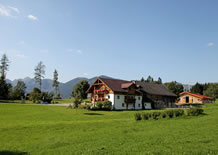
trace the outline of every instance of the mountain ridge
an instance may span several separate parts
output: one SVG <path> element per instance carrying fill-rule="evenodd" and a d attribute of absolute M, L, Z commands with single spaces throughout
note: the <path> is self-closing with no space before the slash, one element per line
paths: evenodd
<path fill-rule="evenodd" d="M 83 80 L 87 80 L 90 85 L 99 77 L 111 78 L 113 78 L 108 76 L 102 75 L 98 76 L 96 76 L 91 78 L 81 77 L 77 77 L 64 83 L 65 82 L 60 82 L 59 86 L 59 90 L 62 98 L 70 98 L 72 93 L 73 88 L 79 81 Z M 27 93 L 31 92 L 33 88 L 37 88 L 39 87 L 37 83 L 35 82 L 34 78 L 26 77 L 25 78 L 21 79 L 23 78 L 13 79 L 15 80 L 6 79 L 6 82 L 12 84 L 13 87 L 16 86 L 16 85 L 19 80 L 23 81 L 26 85 L 27 89 L 26 88 L 26 93 Z M 42 82 L 42 91 L 46 91 L 50 92 L 54 91 L 54 89 L 52 85 L 53 84 L 53 80 L 51 79 L 43 79 Z"/>

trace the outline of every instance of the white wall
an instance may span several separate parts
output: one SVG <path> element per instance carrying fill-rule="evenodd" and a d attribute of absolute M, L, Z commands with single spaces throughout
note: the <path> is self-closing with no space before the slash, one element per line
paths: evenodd
<path fill-rule="evenodd" d="M 105 97 L 106 98 L 110 101 L 112 102 L 112 106 L 113 108 L 111 109 L 114 109 L 114 94 L 106 94 Z M 109 98 L 107 97 L 110 96 Z"/>
<path fill-rule="evenodd" d="M 114 96 L 114 106 L 115 110 L 126 110 L 126 104 L 124 100 L 126 95 L 122 95 L 116 94 Z M 136 96 L 135 97 L 136 101 L 135 102 L 135 109 L 142 109 L 142 96 Z M 132 104 L 128 104 L 128 110 L 134 110 L 134 105 Z M 119 99 L 118 97 L 119 95 Z M 138 98 L 140 97 L 140 99 Z"/>

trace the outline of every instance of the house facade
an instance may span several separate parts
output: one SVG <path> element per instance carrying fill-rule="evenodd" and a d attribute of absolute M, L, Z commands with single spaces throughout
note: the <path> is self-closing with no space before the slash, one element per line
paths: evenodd
<path fill-rule="evenodd" d="M 137 86 L 133 83 L 129 81 L 120 80 L 103 78 L 98 78 L 90 87 L 87 91 L 88 95 L 90 98 L 92 103 L 95 103 L 99 101 L 103 101 L 108 100 L 112 102 L 112 106 L 114 110 L 133 110 L 142 109 L 142 93 L 139 91 Z"/>
<path fill-rule="evenodd" d="M 144 109 L 146 109 L 146 106 L 150 105 L 152 109 L 170 108 L 174 108 L 176 107 L 176 103 L 177 95 L 176 95 L 170 91 L 169 90 L 166 86 L 162 84 L 152 83 L 148 83 L 139 81 L 135 81 L 135 84 L 140 86 L 140 90 L 143 94 L 143 99 L 142 101 L 144 105 Z"/>
<path fill-rule="evenodd" d="M 92 103 L 95 103 L 99 101 L 103 101 L 108 100 L 112 102 L 112 106 L 114 110 L 133 110 L 146 109 L 161 108 L 174 107 L 176 99 L 176 95 L 170 92 L 164 85 L 160 84 L 154 84 L 136 81 L 129 81 L 113 79 L 102 78 L 98 78 L 90 87 L 87 91 L 88 95 L 90 98 Z"/>
<path fill-rule="evenodd" d="M 191 103 L 202 103 L 200 104 L 205 103 L 213 103 L 213 98 L 206 96 L 198 94 L 185 91 L 185 92 L 180 93 L 179 96 L 179 100 L 177 102 L 178 104 Z"/>

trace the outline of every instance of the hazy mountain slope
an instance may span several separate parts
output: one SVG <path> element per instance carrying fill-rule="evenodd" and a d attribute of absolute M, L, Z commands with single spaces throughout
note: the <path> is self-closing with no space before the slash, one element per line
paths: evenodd
<path fill-rule="evenodd" d="M 92 84 L 98 77 L 97 76 L 89 79 L 84 77 L 81 77 L 75 78 L 65 83 L 60 83 L 59 87 L 60 93 L 63 98 L 70 98 L 72 93 L 73 88 L 79 81 L 84 80 L 86 80 L 90 83 L 88 84 Z M 39 87 L 37 83 L 35 82 L 34 78 L 31 78 L 27 77 L 23 79 L 16 79 L 12 81 L 8 79 L 6 80 L 7 82 L 12 84 L 12 86 L 15 86 L 19 80 L 23 80 L 27 87 L 26 92 L 29 93 L 33 88 L 37 87 L 37 88 Z M 42 90 L 45 91 L 50 91 L 48 92 L 54 91 L 54 88 L 52 87 L 53 81 L 52 79 L 43 79 L 42 84 Z M 99 77 L 112 78 L 107 76 L 106 76 L 102 75 Z"/>

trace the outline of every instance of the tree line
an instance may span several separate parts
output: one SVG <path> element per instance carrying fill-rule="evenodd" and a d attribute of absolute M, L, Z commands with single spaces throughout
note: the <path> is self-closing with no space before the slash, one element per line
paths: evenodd
<path fill-rule="evenodd" d="M 0 61 L 0 99 L 4 100 L 11 99 L 13 100 L 18 99 L 29 99 L 35 102 L 39 102 L 40 100 L 44 101 L 53 99 L 54 98 L 61 98 L 59 91 L 58 71 L 55 68 L 53 75 L 53 85 L 52 85 L 55 91 L 55 93 L 51 92 L 43 92 L 42 89 L 42 81 L 44 77 L 45 73 L 45 66 L 41 60 L 37 65 L 34 70 L 34 77 L 35 81 L 39 86 L 38 88 L 34 88 L 29 94 L 26 94 L 26 86 L 24 82 L 20 80 L 17 82 L 16 86 L 13 87 L 10 83 L 7 83 L 6 79 L 7 71 L 9 71 L 9 64 L 10 62 L 6 54 L 3 54 L 3 55 Z"/>
<path fill-rule="evenodd" d="M 192 86 L 190 90 L 185 90 L 190 92 L 195 93 L 202 95 L 208 96 L 214 98 L 218 98 L 218 83 L 205 83 L 201 84 L 197 82 L 196 84 Z M 177 95 L 178 95 L 182 92 L 185 91 L 184 87 L 181 83 L 174 81 L 171 82 L 167 82 L 163 84 L 172 92 Z M 142 77 L 141 81 L 144 82 L 153 83 L 162 84 L 162 79 L 159 77 L 157 81 L 153 80 L 155 79 L 149 75 L 147 79 L 146 80 Z"/>
<path fill-rule="evenodd" d="M 20 99 L 25 98 L 33 101 L 34 103 L 42 101 L 49 101 L 53 99 L 54 98 L 61 98 L 59 90 L 58 71 L 55 69 L 53 73 L 53 83 L 52 85 L 55 91 L 56 92 L 43 92 L 42 89 L 43 84 L 42 81 L 44 79 L 45 73 L 45 66 L 41 60 L 37 65 L 34 70 L 34 76 L 35 82 L 38 84 L 38 88 L 34 88 L 29 94 L 26 94 L 26 86 L 24 82 L 20 80 L 17 82 L 16 86 L 13 87 L 11 84 L 6 82 L 6 79 L 7 71 L 9 71 L 9 65 L 10 61 L 6 55 L 4 53 L 0 61 L 0 99 Z M 215 98 L 218 98 L 218 83 L 207 83 L 203 84 L 197 83 L 190 89 L 190 92 L 208 96 Z M 154 78 L 149 75 L 146 80 L 142 77 L 140 81 L 143 82 L 160 84 L 164 84 L 169 90 L 177 95 L 178 95 L 185 90 L 182 84 L 175 81 L 164 83 L 160 77 L 156 80 L 154 80 Z M 90 87 L 88 81 L 84 80 L 78 83 L 78 84 L 74 86 L 73 90 L 72 95 L 75 99 L 75 103 L 76 102 L 80 103 L 82 100 L 87 98 L 86 90 Z"/>

